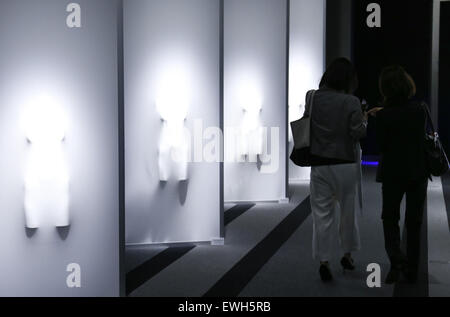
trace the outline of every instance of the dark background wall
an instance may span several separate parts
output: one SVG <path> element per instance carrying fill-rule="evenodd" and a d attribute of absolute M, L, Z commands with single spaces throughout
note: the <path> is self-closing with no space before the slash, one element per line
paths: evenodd
<path fill-rule="evenodd" d="M 358 97 L 366 99 L 371 106 L 377 106 L 381 99 L 378 89 L 378 77 L 383 67 L 393 64 L 403 65 L 417 83 L 417 97 L 429 103 L 430 95 L 430 81 L 432 18 L 432 1 L 428 0 L 407 1 L 403 0 L 390 0 L 375 1 L 381 5 L 382 28 L 369 28 L 366 23 L 367 18 L 369 14 L 366 10 L 368 4 L 374 2 L 369 0 L 353 0 L 354 19 L 353 24 L 354 30 L 353 54 L 360 80 L 360 87 L 356 93 Z M 374 124 L 369 122 L 368 136 L 362 143 L 365 155 L 376 155 L 378 151 L 375 142 Z"/>
<path fill-rule="evenodd" d="M 352 45 L 353 35 L 352 29 L 354 0 L 327 0 L 326 7 L 326 65 L 329 65 L 335 58 L 342 57 L 353 59 Z"/>
<path fill-rule="evenodd" d="M 439 129 L 440 135 L 447 153 L 450 151 L 450 127 L 449 123 L 450 115 L 450 45 L 450 2 L 441 2 L 441 12 L 440 43 L 440 77 L 439 81 L 440 85 L 439 92 Z"/>

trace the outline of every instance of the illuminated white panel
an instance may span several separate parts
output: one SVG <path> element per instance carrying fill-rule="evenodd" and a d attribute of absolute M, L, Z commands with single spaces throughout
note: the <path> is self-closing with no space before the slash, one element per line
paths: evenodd
<path fill-rule="evenodd" d="M 39 0 L 0 1 L 0 123 L 0 251 L 5 261 L 0 261 L 0 296 L 35 297 L 110 297 L 120 295 L 119 225 L 119 162 L 118 71 L 117 40 L 119 0 L 74 1 L 80 4 L 82 21 L 87 18 L 81 28 L 68 28 L 66 22 L 68 1 Z M 68 268 L 81 267 L 81 288 L 66 283 L 71 273 Z"/>
<path fill-rule="evenodd" d="M 286 199 L 286 181 L 287 98 L 286 94 L 287 76 L 287 46 L 286 38 L 287 30 L 287 0 L 226 0 L 224 4 L 224 109 L 225 141 L 224 186 L 225 201 L 233 202 L 252 201 L 278 201 Z M 236 145 L 237 155 L 248 154 L 245 159 L 235 160 L 231 153 Z M 236 128 L 240 129 L 241 133 L 233 133 Z"/>
<path fill-rule="evenodd" d="M 305 109 L 305 97 L 307 92 L 312 89 L 318 89 L 321 77 L 324 71 L 325 51 L 325 0 L 291 0 L 290 5 L 290 40 L 289 63 L 289 122 L 297 120 L 303 116 Z M 308 181 L 310 177 L 310 168 L 303 168 L 295 165 L 289 160 L 289 176 L 290 180 Z M 293 144 L 292 133 L 289 127 L 289 153 L 293 150 Z"/>
<path fill-rule="evenodd" d="M 207 140 L 194 139 L 198 121 L 202 122 L 203 130 L 196 134 L 202 136 L 208 127 L 220 127 L 220 0 L 134 0 L 124 2 L 124 30 L 125 156 L 126 244 L 141 244 L 210 241 L 220 236 L 220 163 L 211 163 L 197 157 L 199 152 L 201 157 Z"/>

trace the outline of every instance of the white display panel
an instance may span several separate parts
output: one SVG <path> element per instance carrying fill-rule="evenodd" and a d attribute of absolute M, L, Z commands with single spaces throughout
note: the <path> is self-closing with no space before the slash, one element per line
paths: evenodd
<path fill-rule="evenodd" d="M 220 237 L 220 162 L 207 162 L 202 154 L 208 138 L 202 138 L 209 127 L 220 128 L 220 0 L 126 0 L 124 4 L 125 125 L 126 197 L 126 244 L 142 244 L 208 241 Z"/>
<path fill-rule="evenodd" d="M 294 121 L 299 119 L 303 116 L 305 103 L 305 98 L 307 91 L 318 88 L 325 66 L 325 28 L 326 0 L 290 0 L 290 41 L 289 64 L 289 122 Z M 289 160 L 289 177 L 291 181 L 305 181 L 310 179 L 310 168 L 306 168 L 298 167 Z M 289 153 L 291 153 L 293 146 L 292 134 L 289 128 Z"/>
<path fill-rule="evenodd" d="M 118 114 L 117 23 L 118 1 L 104 0 L 78 0 L 81 24 L 69 22 L 68 2 L 57 0 L 16 0 L 0 2 L 0 158 L 1 173 L 0 182 L 0 281 L 0 296 L 119 296 L 119 237 Z"/>
<path fill-rule="evenodd" d="M 225 144 L 224 191 L 225 201 L 277 201 L 286 199 L 286 183 L 287 95 L 287 0 L 226 0 L 224 4 L 224 110 Z"/>

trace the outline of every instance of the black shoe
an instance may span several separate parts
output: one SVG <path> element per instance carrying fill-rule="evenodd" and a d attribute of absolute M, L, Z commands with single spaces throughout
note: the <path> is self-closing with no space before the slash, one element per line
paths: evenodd
<path fill-rule="evenodd" d="M 345 269 L 346 270 L 352 271 L 355 270 L 354 262 L 352 258 L 349 258 L 344 256 L 341 260 L 341 263 L 340 261 L 345 273 Z"/>
<path fill-rule="evenodd" d="M 400 279 L 401 269 L 397 268 L 391 268 L 391 269 L 388 274 L 385 281 L 386 284 L 392 284 L 396 283 Z"/>
<path fill-rule="evenodd" d="M 328 282 L 333 280 L 333 279 L 329 266 L 324 264 L 321 264 L 319 272 L 320 274 L 320 276 L 323 282 Z"/>

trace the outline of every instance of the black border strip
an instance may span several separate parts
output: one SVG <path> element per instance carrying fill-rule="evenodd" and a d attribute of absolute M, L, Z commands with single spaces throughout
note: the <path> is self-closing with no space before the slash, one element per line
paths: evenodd
<path fill-rule="evenodd" d="M 137 267 L 126 274 L 126 297 L 131 293 L 163 270 L 182 257 L 190 251 L 195 248 L 195 245 L 189 245 L 185 246 L 181 246 L 169 247 Z M 228 210 L 224 215 L 225 226 L 228 225 L 250 209 L 256 205 L 254 204 L 240 204 L 242 205 L 237 205 Z"/>
<path fill-rule="evenodd" d="M 203 297 L 237 297 L 247 285 L 260 270 L 277 252 L 282 246 L 294 233 L 303 223 L 311 213 L 310 198 L 308 197 L 299 205 L 283 220 L 260 242 L 251 250 L 237 263 L 214 285 L 206 293 Z"/>
<path fill-rule="evenodd" d="M 179 259 L 194 248 L 195 248 L 195 245 L 188 245 L 186 246 L 174 247 L 170 247 L 161 252 L 144 263 L 126 274 L 127 283 L 126 284 L 126 294 L 127 296 L 142 285 L 155 276 L 167 267 Z"/>
<path fill-rule="evenodd" d="M 227 226 L 232 222 L 250 209 L 256 205 L 254 204 L 239 204 L 231 208 L 224 213 L 224 222 L 225 226 Z"/>

